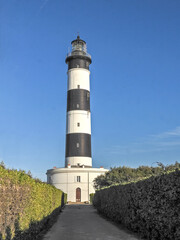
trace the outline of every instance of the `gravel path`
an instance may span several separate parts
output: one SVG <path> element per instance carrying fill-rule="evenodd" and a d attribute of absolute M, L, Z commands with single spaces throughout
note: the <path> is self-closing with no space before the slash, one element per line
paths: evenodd
<path fill-rule="evenodd" d="M 43 240 L 118 240 L 139 240 L 140 238 L 136 236 L 132 233 L 122 228 L 100 216 L 94 208 L 90 205 L 66 205 L 64 210 L 59 216 L 57 221 L 50 230 L 44 237 Z"/>

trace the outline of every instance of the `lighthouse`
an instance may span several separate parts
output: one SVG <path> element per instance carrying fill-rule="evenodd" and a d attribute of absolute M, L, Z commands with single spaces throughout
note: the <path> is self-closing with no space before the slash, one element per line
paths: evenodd
<path fill-rule="evenodd" d="M 72 51 L 68 54 L 66 58 L 66 62 L 68 66 L 68 78 L 67 101 L 67 107 L 66 140 L 66 156 L 65 167 L 69 166 L 76 167 L 92 167 L 91 148 L 91 123 L 90 100 L 90 75 L 89 66 L 91 63 L 91 56 L 87 53 L 86 42 L 82 40 L 78 35 L 76 40 L 72 41 Z"/>
<path fill-rule="evenodd" d="M 89 67 L 92 62 L 91 57 L 87 52 L 86 42 L 78 35 L 76 39 L 71 42 L 72 47 L 70 52 L 67 55 L 65 61 L 68 67 L 67 76 L 67 100 L 66 125 L 65 168 L 55 168 L 47 170 L 47 182 L 66 193 L 68 202 L 89 202 L 90 194 L 95 192 L 93 180 L 100 175 L 104 174 L 109 170 L 102 167 L 98 168 L 94 168 L 92 164 L 91 137 L 91 122 L 90 99 L 90 71 Z"/>

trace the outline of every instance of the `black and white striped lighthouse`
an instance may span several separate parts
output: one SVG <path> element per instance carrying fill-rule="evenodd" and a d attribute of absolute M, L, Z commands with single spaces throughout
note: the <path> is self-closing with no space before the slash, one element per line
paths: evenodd
<path fill-rule="evenodd" d="M 71 42 L 72 46 L 72 50 L 68 54 L 66 58 L 66 62 L 68 65 L 68 73 L 67 71 L 68 78 L 67 101 L 67 106 L 66 139 L 66 156 L 65 167 L 71 166 L 72 167 L 92 167 L 91 148 L 91 124 L 90 101 L 90 75 L 89 66 L 91 63 L 91 56 L 87 53 L 86 42 L 77 35 L 77 39 Z"/>
<path fill-rule="evenodd" d="M 67 201 L 74 202 L 89 202 L 90 193 L 95 193 L 94 182 L 93 182 L 96 177 L 106 173 L 109 170 L 102 167 L 98 168 L 92 168 L 91 147 L 91 123 L 90 100 L 90 75 L 89 66 L 91 63 L 91 56 L 87 53 L 86 42 L 81 39 L 78 35 L 76 40 L 72 41 L 72 49 L 66 58 L 66 62 L 68 65 L 68 70 L 67 74 L 68 76 L 67 99 L 67 111 L 66 134 L 66 155 L 65 168 L 55 168 L 47 170 L 47 182 L 66 193 L 67 193 Z"/>

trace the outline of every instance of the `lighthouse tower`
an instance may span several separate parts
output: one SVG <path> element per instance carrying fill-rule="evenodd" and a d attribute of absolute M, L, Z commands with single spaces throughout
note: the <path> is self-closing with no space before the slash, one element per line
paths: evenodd
<path fill-rule="evenodd" d="M 67 198 L 68 202 L 89 202 L 89 194 L 95 192 L 93 180 L 98 176 L 104 174 L 107 170 L 102 167 L 98 168 L 92 168 L 91 143 L 91 123 L 90 100 L 90 75 L 89 66 L 91 63 L 91 56 L 87 53 L 86 42 L 77 35 L 77 39 L 71 42 L 73 48 L 66 58 L 66 62 L 68 66 L 68 70 L 67 74 L 68 78 L 67 95 L 66 131 L 66 143 L 65 164 L 65 168 L 55 168 L 47 170 L 47 182 L 67 193 Z"/>
<path fill-rule="evenodd" d="M 68 65 L 68 78 L 67 101 L 67 111 L 66 144 L 66 156 L 65 167 L 69 166 L 74 167 L 92 167 L 91 148 L 91 124 L 90 101 L 90 75 L 89 66 L 91 63 L 91 56 L 87 52 L 86 46 L 86 42 L 80 39 L 79 35 L 76 40 L 72 41 L 72 51 L 68 54 L 66 58 L 66 62 Z"/>

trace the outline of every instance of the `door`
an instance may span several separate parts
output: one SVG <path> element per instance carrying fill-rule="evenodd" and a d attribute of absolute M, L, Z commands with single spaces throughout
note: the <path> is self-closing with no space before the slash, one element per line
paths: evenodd
<path fill-rule="evenodd" d="M 76 202 L 81 202 L 81 190 L 82 189 L 78 188 L 76 190 Z"/>

